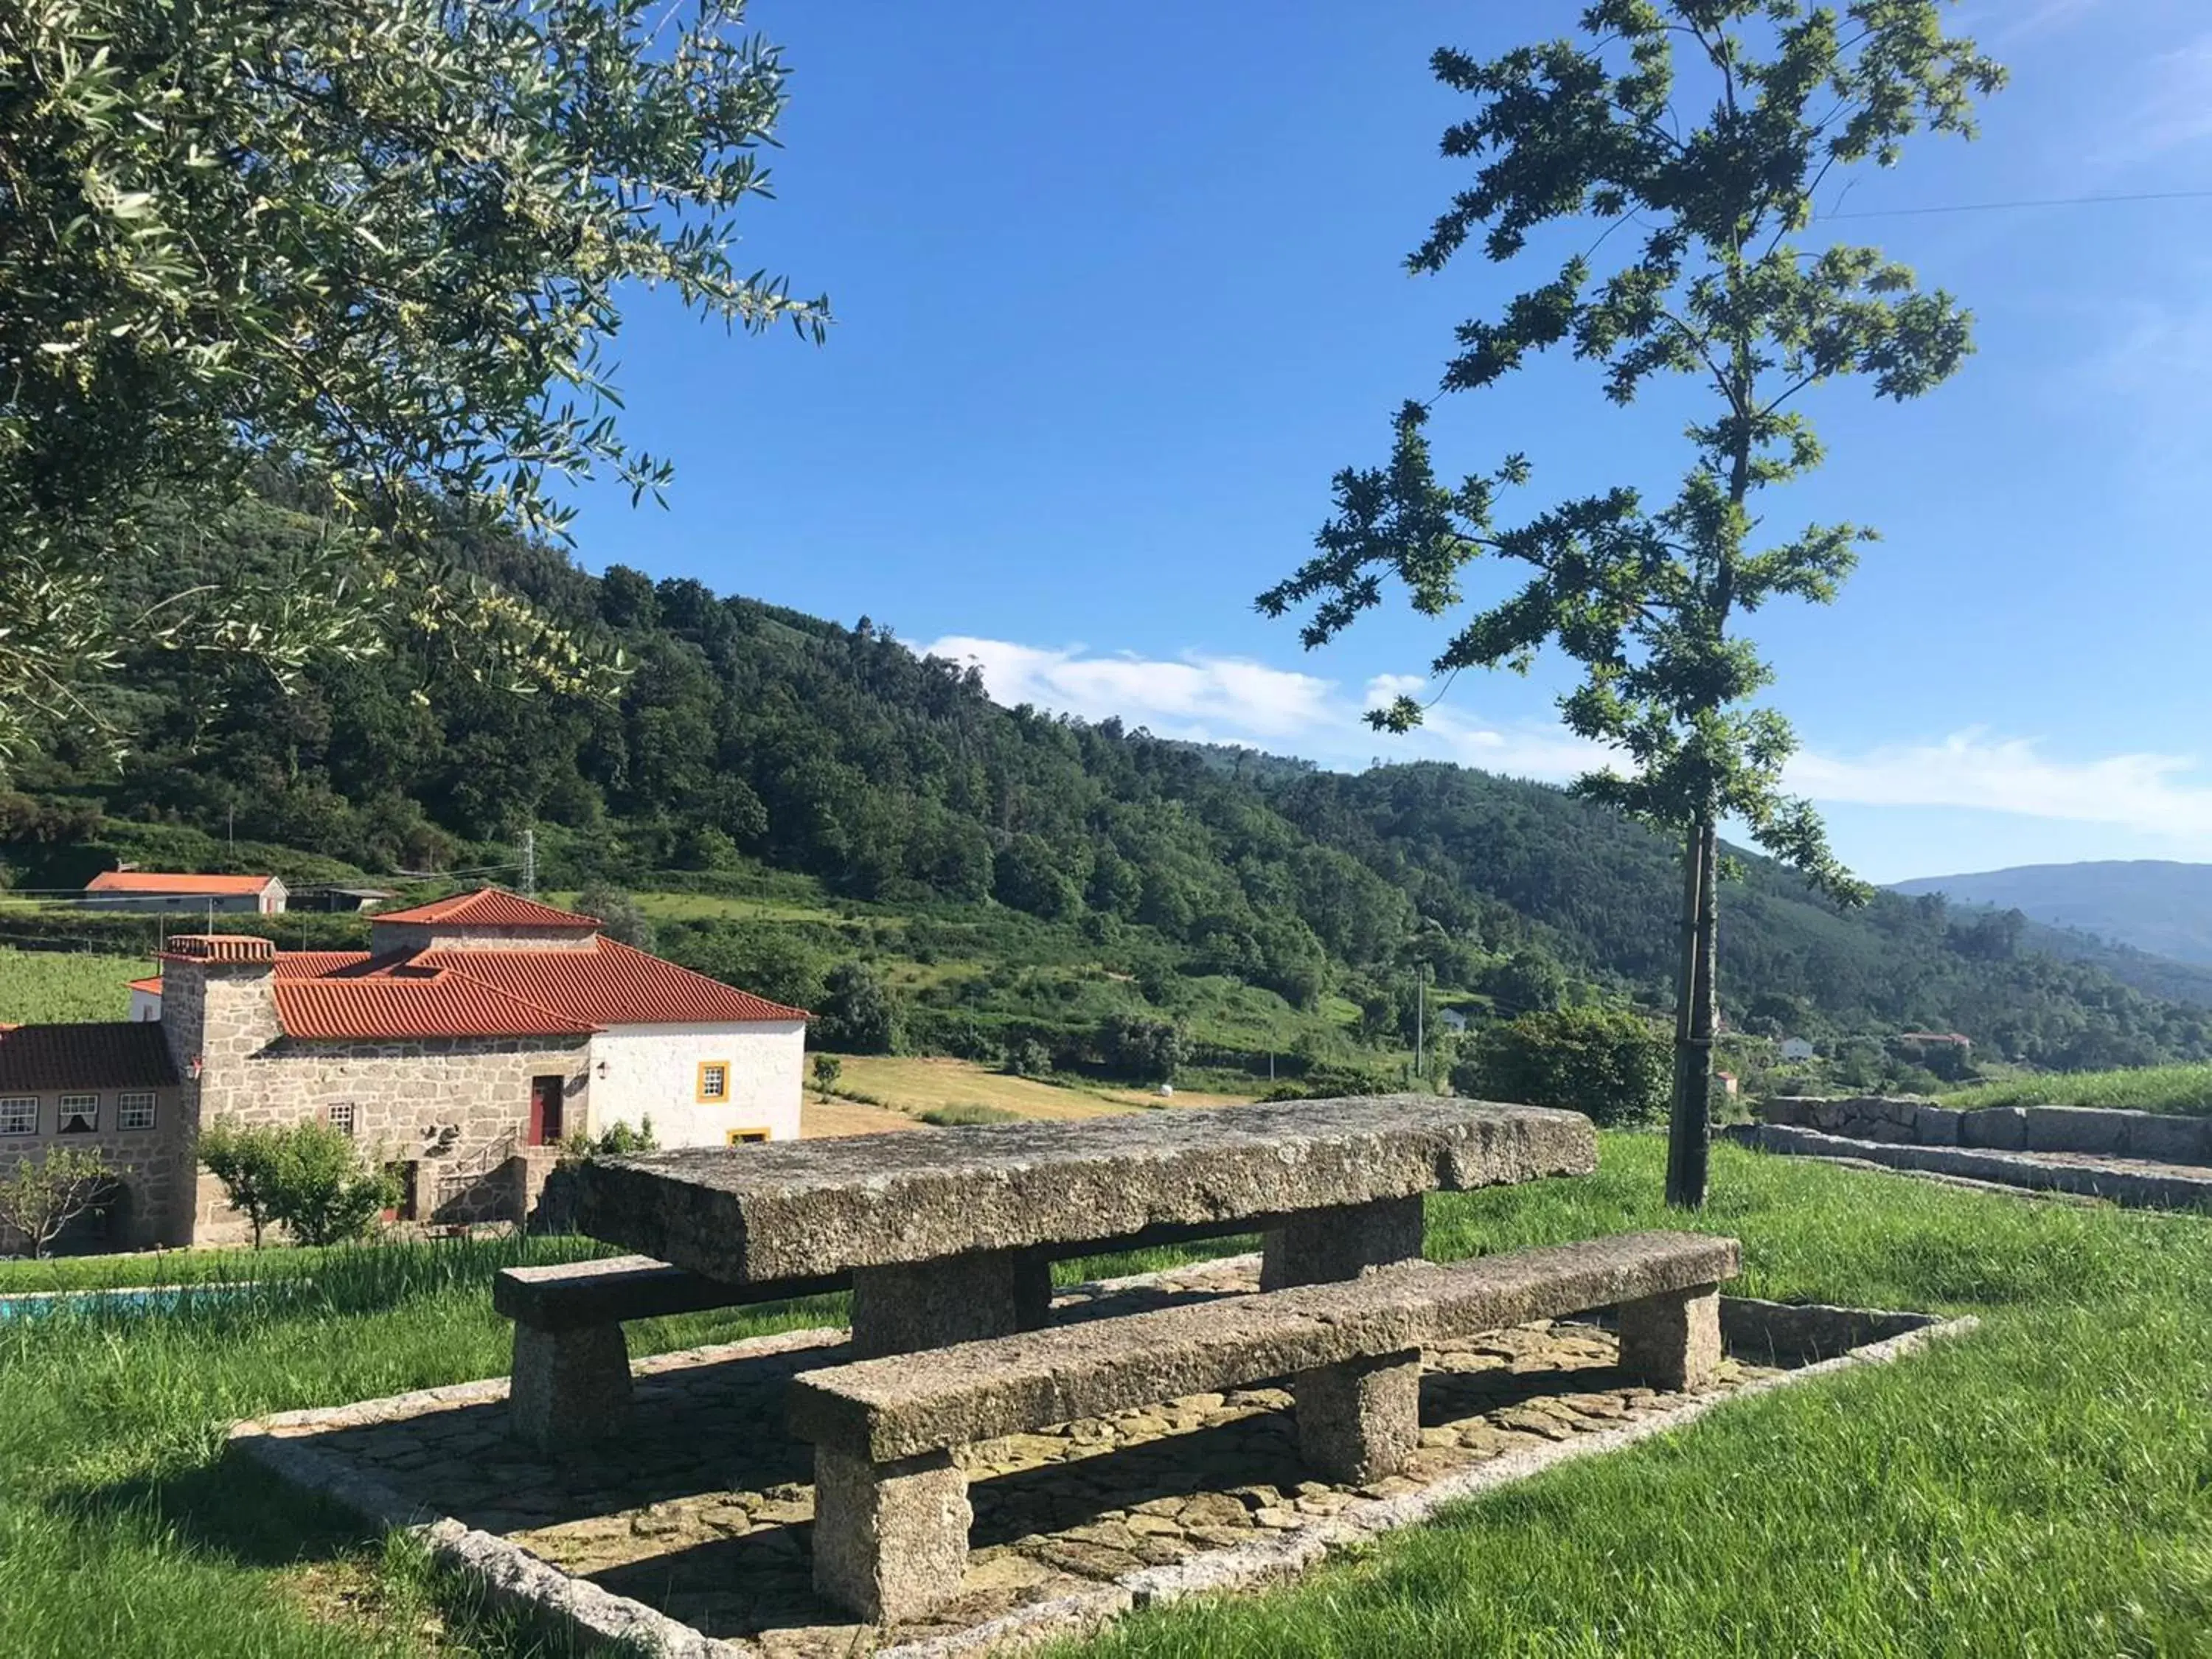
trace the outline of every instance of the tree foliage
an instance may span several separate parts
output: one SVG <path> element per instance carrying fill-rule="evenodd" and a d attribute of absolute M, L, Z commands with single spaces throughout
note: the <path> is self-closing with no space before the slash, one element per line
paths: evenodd
<path fill-rule="evenodd" d="M 1669 1044 L 1650 1021 L 1628 1011 L 1573 1007 L 1525 1014 L 1486 1030 L 1452 1069 L 1451 1079 L 1457 1092 L 1482 1098 L 1566 1109 L 1584 1113 L 1602 1126 L 1620 1126 L 1651 1122 L 1664 1110 L 1668 1098 Z"/>
<path fill-rule="evenodd" d="M 1842 899 L 1863 894 L 1831 852 L 1816 812 L 1781 787 L 1795 737 L 1778 712 L 1749 705 L 1773 673 L 1741 630 L 1742 618 L 1778 599 L 1830 602 L 1873 532 L 1846 522 L 1770 533 L 1755 499 L 1819 465 L 1823 448 L 1795 399 L 1813 386 L 1854 377 L 1887 400 L 1917 398 L 1951 376 L 1971 349 L 1970 319 L 1952 297 L 1873 248 L 1808 239 L 1820 189 L 1859 164 L 1893 165 L 1916 134 L 1972 134 L 1973 97 L 2002 85 L 2002 70 L 1940 26 L 1941 0 L 1597 0 L 1581 15 L 1582 36 L 1516 49 L 1486 63 L 1447 47 L 1431 60 L 1437 80 L 1475 103 L 1443 136 L 1443 152 L 1475 170 L 1407 263 L 1415 273 L 1439 272 L 1473 241 L 1492 264 L 1516 262 L 1554 227 L 1572 228 L 1575 251 L 1492 317 L 1462 323 L 1442 392 L 1489 389 L 1536 356 L 1559 348 L 1598 370 L 1604 397 L 1622 406 L 1669 378 L 1696 382 L 1704 400 L 1687 428 L 1688 467 L 1671 499 L 1655 502 L 1627 483 L 1510 520 L 1504 501 L 1533 471 L 1520 453 L 1455 483 L 1439 479 L 1426 431 L 1430 404 L 1409 401 L 1398 414 L 1388 465 L 1340 471 L 1315 556 L 1258 600 L 1268 615 L 1307 606 L 1307 646 L 1329 641 L 1397 581 L 1422 616 L 1455 611 L 1478 561 L 1520 568 L 1520 586 L 1467 619 L 1434 658 L 1432 672 L 1531 667 L 1540 650 L 1556 646 L 1581 672 L 1559 704 L 1566 726 L 1617 759 L 1578 781 L 1577 792 L 1686 839 L 1673 1194 L 1703 1200 L 1703 1121 L 1715 1030 L 1716 825 L 1741 822 L 1756 843 Z M 1422 705 L 1404 695 L 1370 718 L 1391 731 L 1419 724 Z"/>
<path fill-rule="evenodd" d="M 172 4 L 164 0 L 56 0 L 0 11 L 0 756 L 92 710 L 82 691 L 132 640 L 252 656 L 285 675 L 317 653 L 360 656 L 401 629 L 523 684 L 576 686 L 599 672 L 594 653 L 502 591 L 434 558 L 425 532 L 457 518 L 556 530 L 566 520 L 550 480 L 610 473 L 641 495 L 661 489 L 668 469 L 620 437 L 604 351 L 628 287 L 665 287 L 694 310 L 753 330 L 784 320 L 818 335 L 825 308 L 732 263 L 736 210 L 769 183 L 758 155 L 782 110 L 784 71 L 775 50 L 744 33 L 741 0 L 364 0 L 350 5 Z M 263 456 L 316 480 L 327 530 L 298 548 L 284 583 L 250 591 L 174 588 L 125 614 L 108 590 L 110 562 L 154 498 L 210 510 L 231 500 Z"/>
<path fill-rule="evenodd" d="M 51 1254 L 53 1244 L 73 1222 L 107 1203 L 118 1188 L 116 1172 L 100 1150 L 55 1146 L 36 1158 L 25 1156 L 0 1181 L 0 1235 L 11 1235 L 23 1243 L 34 1258 L 43 1259 Z"/>
<path fill-rule="evenodd" d="M 220 1117 L 202 1128 L 198 1145 L 198 1160 L 219 1179 L 232 1206 L 247 1217 L 255 1249 L 260 1248 L 268 1225 L 281 1224 L 295 1243 L 309 1246 L 337 1243 L 367 1237 L 374 1231 L 380 1212 L 398 1201 L 399 1183 L 391 1172 L 366 1161 L 353 1138 L 330 1124 L 313 1120 L 281 1127 L 249 1125 Z"/>

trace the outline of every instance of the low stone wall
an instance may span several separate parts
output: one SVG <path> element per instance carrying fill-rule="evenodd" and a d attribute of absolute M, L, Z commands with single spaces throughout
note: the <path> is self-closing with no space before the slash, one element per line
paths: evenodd
<path fill-rule="evenodd" d="M 2171 1164 L 2212 1165 L 2212 1118 L 2063 1106 L 1996 1107 L 1963 1112 L 1916 1097 L 1784 1097 L 1766 1100 L 1759 1115 L 1766 1124 L 1809 1130 L 1850 1139 L 1929 1146 L 2076 1153 Z"/>

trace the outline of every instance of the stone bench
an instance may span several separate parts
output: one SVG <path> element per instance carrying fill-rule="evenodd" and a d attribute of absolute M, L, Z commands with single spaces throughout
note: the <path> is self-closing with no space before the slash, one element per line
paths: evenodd
<path fill-rule="evenodd" d="M 637 1255 L 556 1265 L 503 1269 L 493 1280 L 493 1308 L 514 1322 L 509 1425 L 516 1435 L 543 1452 L 617 1432 L 627 1423 L 631 1400 L 631 1371 L 623 1322 L 781 1301 L 848 1289 L 849 1274 L 735 1285 L 717 1281 Z"/>
<path fill-rule="evenodd" d="M 632 1392 L 629 1352 L 622 1325 L 629 1321 L 767 1304 L 849 1291 L 854 1280 L 851 1272 L 741 1285 L 710 1279 L 640 1255 L 501 1270 L 493 1281 L 493 1308 L 515 1323 L 508 1409 L 511 1431 L 544 1454 L 617 1434 L 627 1425 Z M 1093 1253 L 1088 1247 L 1036 1252 L 1023 1280 L 1022 1328 L 1042 1327 L 1049 1308 L 1051 1261 Z M 1108 1244 L 1114 1250 L 1184 1244 L 1250 1231 L 1236 1224 L 1157 1228 Z M 1411 1250 L 1419 1249 L 1418 1212 Z"/>
<path fill-rule="evenodd" d="M 1401 1469 L 1418 1445 L 1420 1352 L 1424 1344 L 1599 1308 L 1618 1307 L 1622 1366 L 1662 1388 L 1698 1385 L 1720 1360 L 1717 1285 L 1740 1268 L 1735 1240 L 1656 1231 L 1440 1265 L 1418 1263 L 1379 1269 L 1359 1279 L 1311 1285 L 854 1363 L 799 1375 L 791 1385 L 792 1430 L 815 1446 L 814 1584 L 823 1595 L 873 1624 L 911 1620 L 957 1594 L 966 1561 L 970 1507 L 954 1450 L 981 1441 L 1187 1396 L 1291 1377 L 1301 1455 L 1321 1474 L 1358 1485 Z"/>

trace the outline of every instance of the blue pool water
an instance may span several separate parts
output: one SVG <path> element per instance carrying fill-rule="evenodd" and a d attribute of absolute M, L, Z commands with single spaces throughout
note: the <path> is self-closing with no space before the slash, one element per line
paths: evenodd
<path fill-rule="evenodd" d="M 215 1284 L 0 1296 L 0 1321 L 42 1316 L 59 1311 L 130 1314 L 172 1312 L 186 1304 L 213 1301 L 248 1292 L 257 1287 L 250 1283 L 222 1283 Z"/>

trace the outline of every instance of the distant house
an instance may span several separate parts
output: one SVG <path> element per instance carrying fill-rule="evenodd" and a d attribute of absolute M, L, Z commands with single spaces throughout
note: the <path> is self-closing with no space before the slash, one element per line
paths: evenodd
<path fill-rule="evenodd" d="M 1740 1084 L 1738 1077 L 1733 1073 L 1721 1071 L 1715 1073 L 1715 1079 L 1723 1093 L 1729 1097 L 1735 1097 L 1739 1094 Z"/>
<path fill-rule="evenodd" d="M 240 1237 L 241 1221 L 191 1154 L 199 1126 L 221 1116 L 273 1126 L 320 1120 L 351 1136 L 402 1177 L 402 1218 L 440 1223 L 524 1219 L 569 1136 L 651 1122 L 659 1145 L 673 1149 L 797 1138 L 806 1016 L 603 936 L 598 920 L 489 888 L 371 918 L 367 951 L 279 951 L 269 939 L 243 933 L 171 935 L 159 978 L 131 981 L 130 1021 L 15 1029 L 0 1036 L 0 1177 L 59 1135 L 94 1134 L 128 1194 L 107 1237 L 118 1245 L 220 1242 Z"/>
<path fill-rule="evenodd" d="M 1468 1028 L 1468 1023 L 1466 1015 L 1458 1008 L 1446 1007 L 1438 1010 L 1437 1013 L 1437 1024 L 1445 1030 L 1455 1033 L 1463 1033 Z"/>
<path fill-rule="evenodd" d="M 148 913 L 282 913 L 287 908 L 288 891 L 281 879 L 270 875 L 214 875 L 120 870 L 97 874 L 85 887 L 83 903 L 98 908 Z"/>
<path fill-rule="evenodd" d="M 1810 1060 L 1815 1057 L 1814 1045 L 1808 1040 L 1800 1037 L 1785 1037 L 1780 1041 L 1778 1051 L 1780 1059 L 1784 1062 Z"/>

